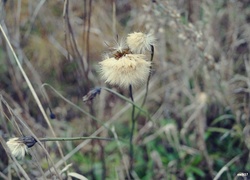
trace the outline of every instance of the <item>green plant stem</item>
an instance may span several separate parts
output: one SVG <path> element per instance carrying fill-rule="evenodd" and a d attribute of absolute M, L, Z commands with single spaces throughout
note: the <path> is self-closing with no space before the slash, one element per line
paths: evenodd
<path fill-rule="evenodd" d="M 148 93 L 149 85 L 149 83 L 151 76 L 152 65 L 151 64 L 148 77 L 146 85 L 146 90 L 145 94 L 141 107 L 143 107 L 146 101 Z M 153 61 L 154 53 L 154 46 L 153 45 L 149 45 L 151 46 L 151 57 L 150 61 L 152 62 Z"/>
<path fill-rule="evenodd" d="M 101 140 L 110 141 L 115 140 L 111 138 L 95 137 L 62 137 L 64 138 L 60 137 L 55 138 L 51 137 L 47 137 L 45 138 L 39 138 L 39 140 L 43 142 L 48 141 L 69 141 L 84 140 L 88 139 Z"/>
<path fill-rule="evenodd" d="M 140 112 L 146 101 L 148 93 L 149 83 L 151 75 L 151 72 L 152 66 L 150 66 L 150 69 L 148 77 L 146 86 L 146 90 L 145 94 L 141 107 L 138 109 L 140 109 L 135 118 L 135 107 L 133 95 L 132 87 L 133 86 L 129 85 L 129 90 L 131 101 L 133 102 L 132 105 L 132 118 L 131 116 L 132 122 L 131 128 L 130 141 L 130 150 L 129 154 L 130 158 L 129 177 L 133 179 L 132 172 L 133 169 L 134 153 L 133 139 L 135 127 L 135 122 L 140 113 Z M 150 61 L 152 62 L 153 61 L 154 51 L 154 47 L 155 46 L 151 45 L 151 57 Z"/>
<path fill-rule="evenodd" d="M 151 76 L 152 65 L 151 64 L 148 77 L 146 85 L 146 90 L 145 95 L 143 101 L 141 105 L 141 107 L 142 109 L 145 104 L 147 98 L 149 86 L 149 84 Z M 152 62 L 153 61 L 154 53 L 154 47 L 155 46 L 151 45 L 151 56 L 150 61 Z M 137 119 L 141 111 L 141 109 L 137 114 L 135 119 Z"/>
<path fill-rule="evenodd" d="M 135 128 L 135 120 L 134 116 L 135 112 L 135 107 L 133 103 L 132 107 L 132 115 L 131 113 L 132 117 L 131 116 L 132 123 L 131 128 L 130 139 L 129 146 L 130 144 L 130 149 L 129 153 L 130 161 L 129 174 L 131 179 L 133 177 L 132 174 L 133 167 L 134 155 L 133 137 Z M 132 101 L 133 102 L 134 102 L 132 87 L 132 85 L 129 85 L 129 89 L 130 97 Z"/>

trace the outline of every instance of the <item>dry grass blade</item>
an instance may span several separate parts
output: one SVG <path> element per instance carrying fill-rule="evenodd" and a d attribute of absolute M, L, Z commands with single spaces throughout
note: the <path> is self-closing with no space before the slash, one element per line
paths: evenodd
<path fill-rule="evenodd" d="M 29 87 L 32 94 L 41 112 L 53 135 L 54 136 L 56 137 L 56 135 L 50 122 L 40 101 L 30 81 L 18 59 L 14 50 L 4 30 L 3 29 L 2 25 L 0 23 L 0 29 L 8 45 L 12 52 L 16 62 L 26 82 L 28 86 Z M 64 156 L 61 148 L 59 143 L 57 141 L 57 145 L 61 156 L 62 156 L 63 159 L 63 155 Z"/>

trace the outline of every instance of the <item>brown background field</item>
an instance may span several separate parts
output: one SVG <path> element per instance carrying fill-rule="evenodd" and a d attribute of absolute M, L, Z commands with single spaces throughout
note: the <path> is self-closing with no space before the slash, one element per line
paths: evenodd
<path fill-rule="evenodd" d="M 156 39 L 155 51 L 147 101 L 136 121 L 136 127 L 133 141 L 134 147 L 134 160 L 133 177 L 139 179 L 240 179 L 240 173 L 250 173 L 249 153 L 250 121 L 250 4 L 250 0 L 217 0 L 213 1 L 207 0 L 200 1 L 194 0 L 112 0 L 66 0 L 32 0 L 13 1 L 1 1 L 0 16 L 1 25 L 34 89 L 33 91 L 21 72 L 2 32 L 0 36 L 0 152 L 0 179 L 41 178 L 53 178 L 64 179 L 79 175 L 92 179 L 124 179 L 128 177 L 129 151 L 129 138 L 131 127 L 131 105 L 119 97 L 104 90 L 91 102 L 84 103 L 81 98 L 94 88 L 107 86 L 125 97 L 129 98 L 129 90 L 106 85 L 99 75 L 100 69 L 98 63 L 114 44 L 132 32 L 153 33 Z M 33 135 L 38 138 L 47 137 L 67 137 L 94 136 L 117 139 L 112 141 L 92 140 L 66 141 L 58 143 L 52 142 L 43 143 L 45 150 L 38 144 L 29 149 L 29 153 L 21 160 L 13 159 L 6 148 L 6 142 L 9 138 Z M 134 96 L 136 104 L 140 105 L 146 90 L 145 85 L 134 89 Z M 36 94 L 47 116 L 47 121 L 42 113 L 33 94 Z M 57 118 L 50 118 L 50 109 Z M 53 172 L 56 167 L 57 173 Z"/>

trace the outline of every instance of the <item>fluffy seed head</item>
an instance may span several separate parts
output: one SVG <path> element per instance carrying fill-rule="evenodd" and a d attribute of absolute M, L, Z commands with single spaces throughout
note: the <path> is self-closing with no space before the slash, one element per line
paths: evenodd
<path fill-rule="evenodd" d="M 151 45 L 154 45 L 155 41 L 155 39 L 153 35 L 151 34 L 145 34 L 141 32 L 135 32 L 130 34 L 129 34 L 127 38 L 127 44 L 132 52 L 135 53 L 143 53 L 147 50 L 151 51 Z"/>
<path fill-rule="evenodd" d="M 13 156 L 19 159 L 21 159 L 25 156 L 25 152 L 27 152 L 27 147 L 24 143 L 22 139 L 18 138 L 11 138 L 8 142 L 7 140 L 7 145 L 9 148 Z"/>
<path fill-rule="evenodd" d="M 146 81 L 149 74 L 151 62 L 145 60 L 145 56 L 142 54 L 125 54 L 125 55 L 118 59 L 114 58 L 110 58 L 106 59 L 99 63 L 101 67 L 101 74 L 103 79 L 107 81 L 104 82 L 111 84 L 112 85 L 117 85 L 121 87 L 129 87 L 130 83 L 133 86 L 137 86 L 145 82 Z"/>

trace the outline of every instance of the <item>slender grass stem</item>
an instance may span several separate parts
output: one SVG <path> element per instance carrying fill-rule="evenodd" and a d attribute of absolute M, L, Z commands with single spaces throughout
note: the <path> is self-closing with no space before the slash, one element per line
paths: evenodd
<path fill-rule="evenodd" d="M 18 66 L 29 88 L 40 110 L 45 120 L 48 125 L 50 130 L 55 138 L 56 136 L 55 132 L 47 116 L 39 98 L 38 97 L 37 93 L 36 93 L 34 88 L 30 81 L 21 64 L 9 40 L 9 39 L 6 34 L 1 24 L 0 25 L 0 30 L 1 30 L 4 37 L 11 51 Z M 63 158 L 64 156 L 62 149 L 59 143 L 57 143 L 57 146 L 61 157 Z M 65 164 L 66 166 L 66 161 Z M 59 177 L 61 180 L 60 176 Z"/>
<path fill-rule="evenodd" d="M 89 58 L 90 54 L 90 46 L 89 41 L 90 43 L 89 39 L 90 41 L 90 35 L 91 21 L 92 5 L 92 0 L 89 1 L 88 12 L 88 21 L 87 21 L 88 23 L 86 35 L 86 58 L 87 66 L 86 71 L 85 69 L 87 76 L 90 68 L 89 69 L 90 65 L 89 67 L 90 56 Z"/>
<path fill-rule="evenodd" d="M 131 178 L 133 177 L 132 174 L 134 157 L 134 153 L 133 138 L 135 127 L 135 120 L 136 120 L 134 116 L 135 114 L 135 107 L 133 103 L 132 108 L 132 112 L 131 117 L 132 123 L 131 128 L 130 139 L 129 146 L 130 144 L 130 149 L 129 153 L 130 161 L 129 174 Z M 130 97 L 132 102 L 134 102 L 132 87 L 133 86 L 129 85 L 129 91 Z"/>

